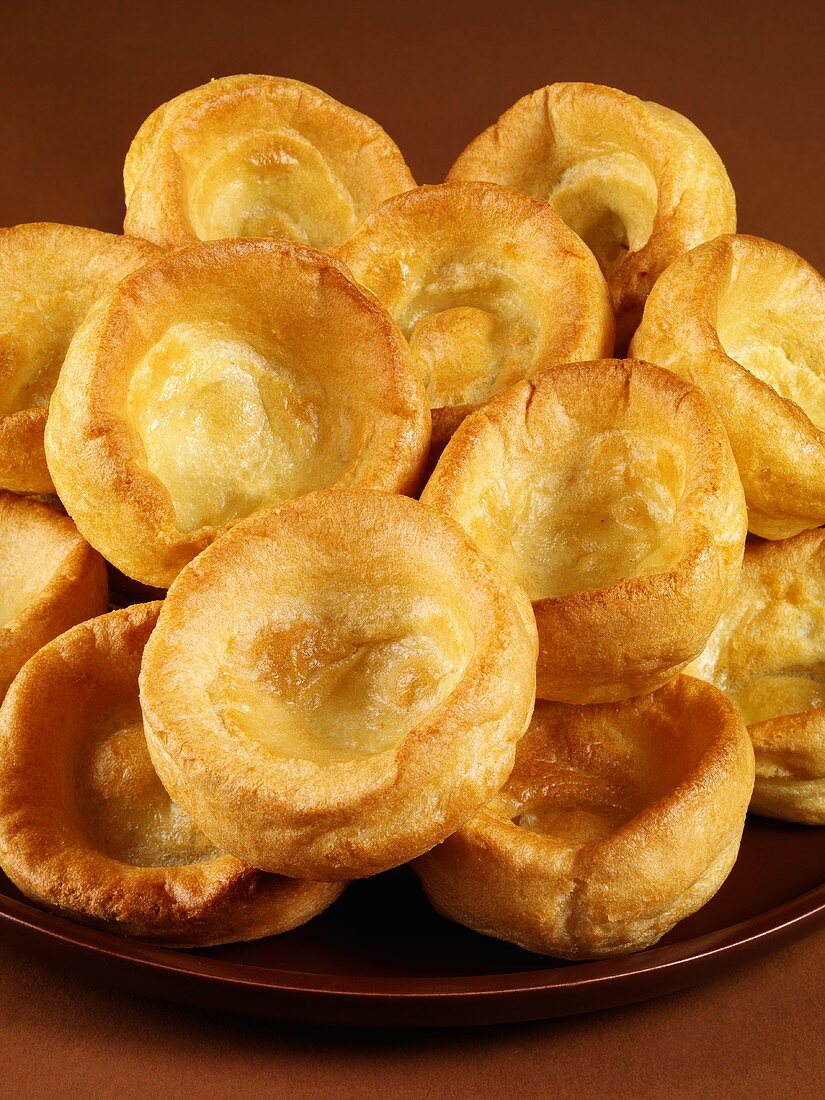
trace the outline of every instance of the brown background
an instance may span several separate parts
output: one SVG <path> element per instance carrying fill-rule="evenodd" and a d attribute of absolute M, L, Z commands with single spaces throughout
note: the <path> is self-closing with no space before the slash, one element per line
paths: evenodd
<path fill-rule="evenodd" d="M 438 181 L 462 146 L 520 95 L 555 80 L 585 79 L 614 85 L 686 113 L 708 134 L 728 166 L 738 196 L 741 229 L 781 241 L 825 269 L 822 52 L 825 41 L 825 8 L 819 3 L 683 4 L 570 0 L 566 4 L 364 3 L 263 2 L 10 4 L 0 0 L 0 225 L 45 218 L 117 230 L 123 215 L 119 171 L 130 140 L 143 118 L 160 102 L 215 75 L 255 71 L 301 77 L 380 120 L 403 149 L 419 182 Z M 170 1007 L 83 984 L 0 943 L 0 1094 L 19 1097 L 186 1095 L 393 1096 L 813 1097 L 825 1095 L 825 933 L 712 985 L 645 1005 L 574 1020 L 502 1029 L 438 1034 L 359 1034 L 257 1024 Z"/>

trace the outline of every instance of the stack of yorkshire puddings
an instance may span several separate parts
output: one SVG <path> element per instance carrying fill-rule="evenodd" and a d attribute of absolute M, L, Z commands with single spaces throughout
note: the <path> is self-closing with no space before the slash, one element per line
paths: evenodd
<path fill-rule="evenodd" d="M 213 81 L 158 108 L 141 127 L 125 159 L 126 236 L 45 223 L 0 230 L 0 563 L 2 611 L 0 745 L 0 864 L 21 891 L 47 908 L 115 932 L 191 947 L 268 936 L 301 924 L 335 901 L 347 881 L 411 862 L 436 910 L 469 927 L 550 955 L 584 959 L 646 947 L 715 894 L 736 860 L 747 810 L 809 824 L 825 823 L 825 532 L 825 281 L 797 255 L 770 241 L 735 234 L 735 197 L 721 161 L 702 133 L 678 113 L 602 86 L 558 83 L 523 98 L 467 147 L 440 186 L 417 187 L 397 147 L 375 122 L 295 80 L 241 75 Z M 166 595 L 109 611 L 107 561 L 131 600 Z"/>

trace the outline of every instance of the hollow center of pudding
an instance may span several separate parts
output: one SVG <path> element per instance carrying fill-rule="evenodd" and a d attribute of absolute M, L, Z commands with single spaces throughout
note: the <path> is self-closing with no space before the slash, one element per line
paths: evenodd
<path fill-rule="evenodd" d="M 324 249 L 335 247 L 351 236 L 357 226 L 357 215 L 352 197 L 320 150 L 301 134 L 285 128 L 272 130 L 252 129 L 239 134 L 228 134 L 218 150 L 207 152 L 193 148 L 183 160 L 189 220 L 195 235 L 202 240 L 236 237 L 278 237 Z"/>
<path fill-rule="evenodd" d="M 388 575 L 377 587 L 353 587 L 323 597 L 319 594 L 287 600 L 278 616 L 246 638 L 235 642 L 210 694 L 227 727 L 264 744 L 276 756 L 325 764 L 358 760 L 395 748 L 447 698 L 462 675 L 473 648 L 470 626 L 418 578 L 402 583 Z"/>
<path fill-rule="evenodd" d="M 825 674 L 817 678 L 801 675 L 788 674 L 762 677 L 741 688 L 730 693 L 746 724 L 751 725 L 778 717 L 790 715 L 825 706 Z"/>
<path fill-rule="evenodd" d="M 506 567 L 534 601 L 575 592 L 603 588 L 622 579 L 668 571 L 683 551 L 675 520 L 685 483 L 685 451 L 676 442 L 640 428 L 616 428 L 612 430 L 521 433 L 522 454 L 513 454 L 497 477 L 484 476 L 485 487 L 471 515 L 462 516 L 462 523 L 485 554 Z"/>
<path fill-rule="evenodd" d="M 180 322 L 169 327 L 137 364 L 129 381 L 127 414 L 142 443 L 147 468 L 168 491 L 179 529 L 186 534 L 202 527 L 218 527 L 268 504 L 273 504 L 334 482 L 347 461 L 348 433 L 344 418 L 328 407 L 325 394 L 314 373 L 271 341 L 239 331 L 223 322 Z"/>
<path fill-rule="evenodd" d="M 719 340 L 726 354 L 782 396 L 796 403 L 818 429 L 825 430 L 825 292 L 807 274 L 792 270 L 790 264 L 755 256 L 735 264 L 729 283 L 719 299 L 716 326 Z"/>
<path fill-rule="evenodd" d="M 530 319 L 524 292 L 510 276 L 481 264 L 455 262 L 447 264 L 434 273 L 397 312 L 396 319 L 409 342 L 413 356 L 422 373 L 431 407 L 481 403 L 526 374 L 536 360 L 539 331 Z"/>
<path fill-rule="evenodd" d="M 30 408 L 47 407 L 73 334 L 85 316 L 92 302 L 92 289 L 84 284 L 36 293 L 26 283 L 16 289 L 10 289 L 0 303 L 0 367 L 3 361 L 3 345 L 11 354 L 13 375 L 0 379 L 0 414 L 8 414 Z"/>
<path fill-rule="evenodd" d="M 609 714 L 593 718 L 592 723 L 584 724 L 572 713 L 569 723 L 561 719 L 544 729 L 533 724 L 520 747 L 516 767 L 507 783 L 500 805 L 515 826 L 552 838 L 566 847 L 577 848 L 615 833 L 652 803 L 674 791 L 696 765 L 704 749 L 707 736 L 683 729 L 680 717 L 672 714 L 639 716 L 625 721 L 614 721 Z M 540 716 L 542 706 L 539 702 L 536 714 Z"/>
<path fill-rule="evenodd" d="M 551 178 L 545 181 L 539 196 L 548 200 L 565 223 L 581 237 L 595 255 L 605 276 L 615 269 L 628 253 L 638 251 L 646 245 L 652 233 L 658 202 L 658 190 L 654 176 L 645 163 L 634 153 L 608 148 L 579 151 L 562 143 L 558 147 Z"/>
<path fill-rule="evenodd" d="M 80 817 L 93 843 L 106 855 L 121 862 L 142 867 L 185 865 L 216 857 L 219 853 L 178 806 L 171 801 L 155 772 L 146 746 L 139 706 L 135 700 L 110 712 L 86 743 L 76 763 L 76 795 Z"/>

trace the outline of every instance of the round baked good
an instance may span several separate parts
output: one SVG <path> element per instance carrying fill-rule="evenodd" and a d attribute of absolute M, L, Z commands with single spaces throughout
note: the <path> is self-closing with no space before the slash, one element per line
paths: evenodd
<path fill-rule="evenodd" d="M 765 538 L 782 539 L 825 523 L 825 374 L 822 355 L 825 342 L 825 279 L 795 253 L 779 245 L 751 236 L 727 235 L 696 248 L 673 263 L 655 285 L 632 345 L 632 354 L 666 366 L 701 388 L 718 410 L 729 435 L 745 491 L 751 531 Z"/>
<path fill-rule="evenodd" d="M 448 180 L 489 180 L 549 201 L 558 213 L 592 249 L 605 273 L 618 323 L 618 346 L 626 347 L 652 285 L 664 268 L 682 252 L 722 233 L 736 231 L 735 195 L 721 159 L 698 128 L 677 112 L 608 87 L 586 83 L 559 83 L 539 89 L 519 100 L 464 150 L 448 173 Z"/>
<path fill-rule="evenodd" d="M 386 201 L 337 252 L 359 282 L 375 294 L 398 323 L 423 374 L 433 417 L 433 442 L 444 443 L 471 409 L 525 376 L 552 364 L 613 354 L 614 323 L 605 281 L 591 253 L 546 203 L 488 183 L 457 183 L 419 188 Z"/>
<path fill-rule="evenodd" d="M 158 255 L 158 249 L 145 241 L 78 227 L 49 223 L 33 223 L 0 229 L 0 488 L 22 493 L 49 494 L 55 492 L 44 455 L 43 435 L 50 398 L 71 337 L 96 299 L 125 276 Z"/>
<path fill-rule="evenodd" d="M 818 529 L 775 544 L 751 539 L 746 549 L 741 579 L 702 655 L 686 671 L 714 683 L 734 701 L 749 730 L 756 754 L 756 783 L 750 807 L 756 812 L 785 820 L 825 825 L 825 531 Z"/>
<path fill-rule="evenodd" d="M 294 928 L 324 909 L 342 892 L 341 883 L 304 882 L 265 874 L 219 852 L 167 795 L 151 765 L 142 726 L 137 677 L 144 646 L 162 606 L 157 602 L 131 606 L 79 625 L 41 649 L 20 673 L 0 714 L 0 865 L 22 892 L 45 907 L 76 920 L 125 935 L 142 936 L 181 946 L 200 946 L 258 938 Z"/>
<path fill-rule="evenodd" d="M 445 916 L 486 935 L 510 941 L 532 951 L 572 960 L 624 955 L 650 946 L 680 921 L 702 907 L 718 890 L 736 861 L 754 777 L 753 752 L 746 731 L 733 706 L 713 686 L 682 676 L 650 695 L 626 702 L 582 707 L 539 701 L 529 730 L 519 745 L 514 769 L 501 794 L 445 842 L 416 861 L 415 868 L 434 907 Z"/>
<path fill-rule="evenodd" d="M 744 547 L 746 519 L 742 491 L 724 429 L 701 392 L 661 368 L 637 361 L 607 360 L 559 366 L 513 386 L 467 418 L 448 444 L 420 499 L 457 520 L 485 555 L 506 568 L 531 598 L 539 632 L 538 697 L 572 703 L 606 702 L 624 699 L 658 688 L 701 651 L 738 576 Z"/>
<path fill-rule="evenodd" d="M 72 521 L 48 505 L 0 490 L 0 702 L 20 669 L 37 650 L 73 625 L 105 612 L 108 607 L 107 575 L 104 561 L 78 533 Z"/>
<path fill-rule="evenodd" d="M 416 184 L 397 146 L 376 122 L 303 82 L 271 76 L 239 75 L 217 79 L 182 94 L 155 110 L 141 127 L 131 145 L 125 163 L 126 230 L 166 246 L 230 237 L 281 237 L 322 249 L 332 248 L 350 236 L 361 219 L 385 199 Z"/>
<path fill-rule="evenodd" d="M 535 693 L 536 635 L 530 604 L 508 577 L 481 557 L 454 523 L 413 499 L 376 492 L 328 491 L 310 495 L 245 520 L 208 548 L 171 586 L 142 664 L 141 695 L 150 754 L 168 791 L 216 844 L 258 867 L 300 877 L 338 880 L 367 876 L 400 864 L 432 847 L 474 814 L 501 787 L 512 767 L 516 743 L 529 724 Z"/>
<path fill-rule="evenodd" d="M 399 492 L 416 491 L 429 446 L 430 417 L 421 380 L 400 332 L 376 300 L 357 289 L 340 262 L 313 249 L 267 240 L 234 240 L 200 244 L 172 252 L 126 279 L 101 301 L 74 336 L 52 401 L 46 433 L 47 458 L 60 498 L 88 540 L 126 575 L 146 584 L 166 587 L 182 567 L 232 522 L 263 507 L 318 488 L 351 486 Z"/>

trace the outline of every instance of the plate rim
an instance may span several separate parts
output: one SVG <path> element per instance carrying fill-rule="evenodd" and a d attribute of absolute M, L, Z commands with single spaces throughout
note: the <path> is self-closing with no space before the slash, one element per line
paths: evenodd
<path fill-rule="evenodd" d="M 565 966 L 477 975 L 410 977 L 336 974 L 283 969 L 200 955 L 86 926 L 0 892 L 0 924 L 11 924 L 21 931 L 67 950 L 131 965 L 159 977 L 179 976 L 183 980 L 275 994 L 295 995 L 326 1000 L 391 1001 L 412 1003 L 434 998 L 456 1000 L 497 999 L 619 986 L 654 974 L 688 972 L 702 962 L 722 958 L 731 970 L 737 961 L 799 939 L 825 925 L 825 882 L 814 888 L 744 920 L 676 943 L 660 944 L 632 954 L 605 959 L 569 963 Z"/>

